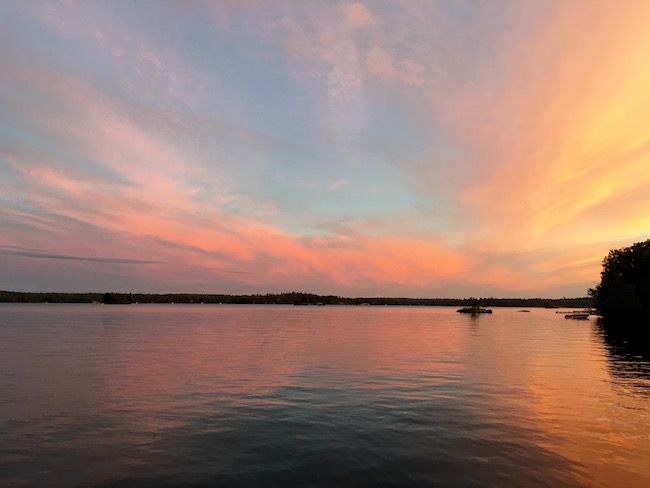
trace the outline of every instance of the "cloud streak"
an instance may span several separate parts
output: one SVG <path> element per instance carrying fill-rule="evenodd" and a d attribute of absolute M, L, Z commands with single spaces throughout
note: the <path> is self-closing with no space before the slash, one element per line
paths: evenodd
<path fill-rule="evenodd" d="M 49 259 L 87 262 L 111 264 L 134 265 L 161 264 L 163 261 L 128 259 L 121 258 L 101 257 L 78 256 L 55 254 L 40 250 L 19 248 L 12 246 L 0 246 L 0 254 L 11 256 L 16 256 L 40 259 Z"/>

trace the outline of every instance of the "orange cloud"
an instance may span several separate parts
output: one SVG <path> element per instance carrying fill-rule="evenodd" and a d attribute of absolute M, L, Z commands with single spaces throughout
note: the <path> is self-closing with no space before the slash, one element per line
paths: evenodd
<path fill-rule="evenodd" d="M 647 160 L 650 155 L 650 135 L 645 122 L 650 115 L 650 70 L 647 63 L 650 39 L 646 21 L 650 14 L 650 4 L 631 2 L 623 6 L 600 3 L 598 9 L 590 2 L 562 3 L 530 29 L 526 36 L 507 46 L 495 60 L 494 72 L 478 90 L 476 86 L 451 87 L 434 101 L 445 109 L 456 128 L 456 137 L 465 148 L 466 166 L 458 201 L 464 214 L 473 216 L 474 228 L 467 233 L 470 240 L 481 242 L 486 250 L 505 253 L 557 248 L 554 270 L 565 279 L 576 270 L 569 261 L 561 259 L 561 250 L 598 244 L 602 255 L 608 251 L 604 239 L 647 235 L 648 218 L 640 209 L 647 208 L 650 171 Z M 615 208 L 617 218 L 599 219 L 598 211 L 606 212 L 608 207 Z M 593 279 L 597 279 L 600 260 L 592 259 L 590 268 Z M 524 271 L 529 273 L 543 264 L 531 262 Z"/>

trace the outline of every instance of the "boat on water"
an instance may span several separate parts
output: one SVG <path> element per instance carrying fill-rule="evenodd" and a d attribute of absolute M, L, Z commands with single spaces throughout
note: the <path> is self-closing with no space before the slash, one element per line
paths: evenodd
<path fill-rule="evenodd" d="M 571 312 L 563 316 L 567 319 L 573 319 L 584 320 L 588 319 L 588 318 L 590 314 L 589 312 L 580 312 L 574 311 L 576 312 Z"/>

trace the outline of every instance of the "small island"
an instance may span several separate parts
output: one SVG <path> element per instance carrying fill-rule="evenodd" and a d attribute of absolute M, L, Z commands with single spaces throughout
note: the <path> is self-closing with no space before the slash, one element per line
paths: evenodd
<path fill-rule="evenodd" d="M 461 313 L 478 314 L 483 313 L 487 313 L 491 314 L 493 310 L 489 309 L 483 308 L 477 305 L 476 306 L 472 306 L 463 308 L 457 310 L 457 312 Z"/>
<path fill-rule="evenodd" d="M 480 314 L 486 313 L 491 314 L 493 310 L 485 308 L 481 306 L 481 300 L 473 297 L 468 300 L 469 306 L 462 308 L 457 310 L 458 313 L 463 313 L 475 315 Z"/>

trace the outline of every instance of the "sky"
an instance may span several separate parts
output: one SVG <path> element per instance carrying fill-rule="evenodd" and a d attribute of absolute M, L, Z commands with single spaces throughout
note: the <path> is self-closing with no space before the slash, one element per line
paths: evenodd
<path fill-rule="evenodd" d="M 581 297 L 600 280 L 602 260 L 608 251 L 650 238 L 650 1 L 636 0 L 344 1 L 30 1 L 0 2 L 0 289 L 17 291 L 251 293 L 298 291 L 345 296 L 473 297 Z"/>

